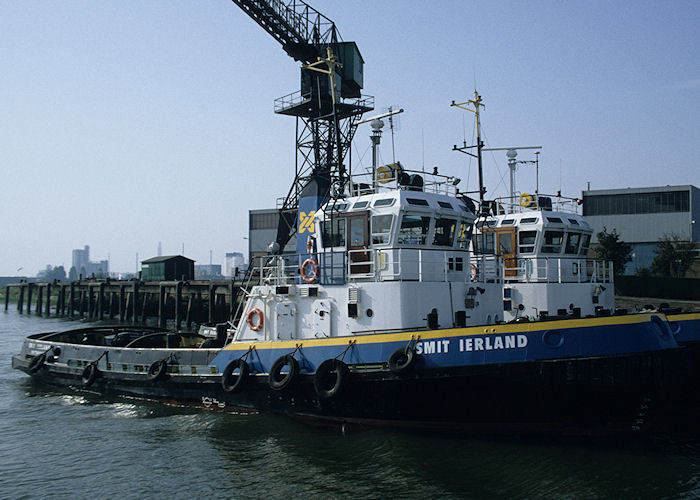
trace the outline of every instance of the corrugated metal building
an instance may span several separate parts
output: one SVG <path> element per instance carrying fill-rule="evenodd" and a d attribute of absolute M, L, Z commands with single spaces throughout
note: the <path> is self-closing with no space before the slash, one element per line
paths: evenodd
<path fill-rule="evenodd" d="M 278 209 L 261 209 L 259 210 L 249 210 L 249 217 L 248 256 L 248 263 L 254 262 L 255 257 L 267 255 L 270 243 L 276 241 L 279 222 L 280 217 Z M 284 253 L 296 253 L 296 234 L 290 240 L 285 247 Z"/>
<path fill-rule="evenodd" d="M 667 235 L 675 235 L 684 241 L 700 242 L 700 226 L 695 222 L 700 221 L 700 190 L 691 184 L 680 186 L 669 186 L 583 191 L 583 215 L 594 230 L 593 242 L 597 243 L 596 233 L 602 231 L 605 226 L 610 231 L 615 228 L 623 241 L 630 244 L 633 249 L 631 262 L 626 265 L 625 274 L 633 274 L 636 269 L 651 266 L 659 239 Z"/>

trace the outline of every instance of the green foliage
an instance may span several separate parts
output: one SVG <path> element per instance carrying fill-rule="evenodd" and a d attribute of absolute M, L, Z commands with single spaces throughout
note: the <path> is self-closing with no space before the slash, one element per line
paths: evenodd
<path fill-rule="evenodd" d="M 631 255 L 632 249 L 630 245 L 620 240 L 620 236 L 615 229 L 609 232 L 605 226 L 603 230 L 596 235 L 599 243 L 594 250 L 595 254 L 598 259 L 607 260 L 613 263 L 614 274 L 617 276 L 622 275 L 626 264 L 632 260 Z"/>
<path fill-rule="evenodd" d="M 46 269 L 38 273 L 38 276 L 42 279 L 46 281 L 51 281 L 58 280 L 62 281 L 66 279 L 66 273 L 63 266 L 54 267 L 48 266 Z"/>
<path fill-rule="evenodd" d="M 694 260 L 697 247 L 695 243 L 681 240 L 680 236 L 673 234 L 669 235 L 665 235 L 659 240 L 651 267 L 652 274 L 656 276 L 664 276 L 678 278 L 684 277 Z"/>
<path fill-rule="evenodd" d="M 78 279 L 78 274 L 76 269 L 73 265 L 70 269 L 68 277 L 69 281 L 77 281 Z"/>

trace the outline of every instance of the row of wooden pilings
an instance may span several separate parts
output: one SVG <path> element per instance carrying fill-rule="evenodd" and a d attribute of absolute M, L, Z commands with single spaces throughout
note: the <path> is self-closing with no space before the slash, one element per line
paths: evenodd
<path fill-rule="evenodd" d="M 241 283 L 231 280 L 203 281 L 174 281 L 154 282 L 101 280 L 97 281 L 87 281 L 43 283 L 22 283 L 6 285 L 5 310 L 9 309 L 11 292 L 16 291 L 17 309 L 20 313 L 31 313 L 34 300 L 36 315 L 76 318 L 91 320 L 113 320 L 118 317 L 119 321 L 145 324 L 150 319 L 156 318 L 159 326 L 166 327 L 169 320 L 173 322 L 176 329 L 181 330 L 183 322 L 191 329 L 192 324 L 223 322 L 233 318 L 236 311 L 236 296 Z"/>

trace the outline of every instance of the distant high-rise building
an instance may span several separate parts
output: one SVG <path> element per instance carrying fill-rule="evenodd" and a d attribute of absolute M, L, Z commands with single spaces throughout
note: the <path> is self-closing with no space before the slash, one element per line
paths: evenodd
<path fill-rule="evenodd" d="M 237 268 L 240 273 L 244 270 L 245 264 L 245 259 L 243 254 L 239 252 L 230 252 L 225 254 L 225 276 L 229 277 L 233 277 Z"/>
<path fill-rule="evenodd" d="M 106 276 L 109 272 L 109 264 L 108 260 L 94 262 L 90 261 L 90 247 L 86 244 L 83 249 L 74 249 L 72 252 L 72 265 L 75 269 L 77 274 L 82 276 L 84 278 L 94 275 L 101 275 Z"/>

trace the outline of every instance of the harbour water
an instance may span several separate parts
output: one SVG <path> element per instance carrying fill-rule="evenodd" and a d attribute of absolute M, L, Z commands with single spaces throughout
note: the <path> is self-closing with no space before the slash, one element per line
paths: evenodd
<path fill-rule="evenodd" d="M 34 384 L 27 375 L 11 369 L 11 354 L 18 352 L 23 338 L 30 333 L 62 330 L 83 326 L 81 322 L 19 314 L 13 310 L 0 312 L 0 498 L 140 498 L 149 497 L 198 498 L 490 498 L 700 498 L 700 433 L 696 436 L 661 435 L 620 439 L 553 439 L 544 438 L 451 436 L 405 431 L 371 430 L 345 433 L 312 427 L 283 417 L 263 414 L 236 415 L 122 398 L 109 398 Z"/>

